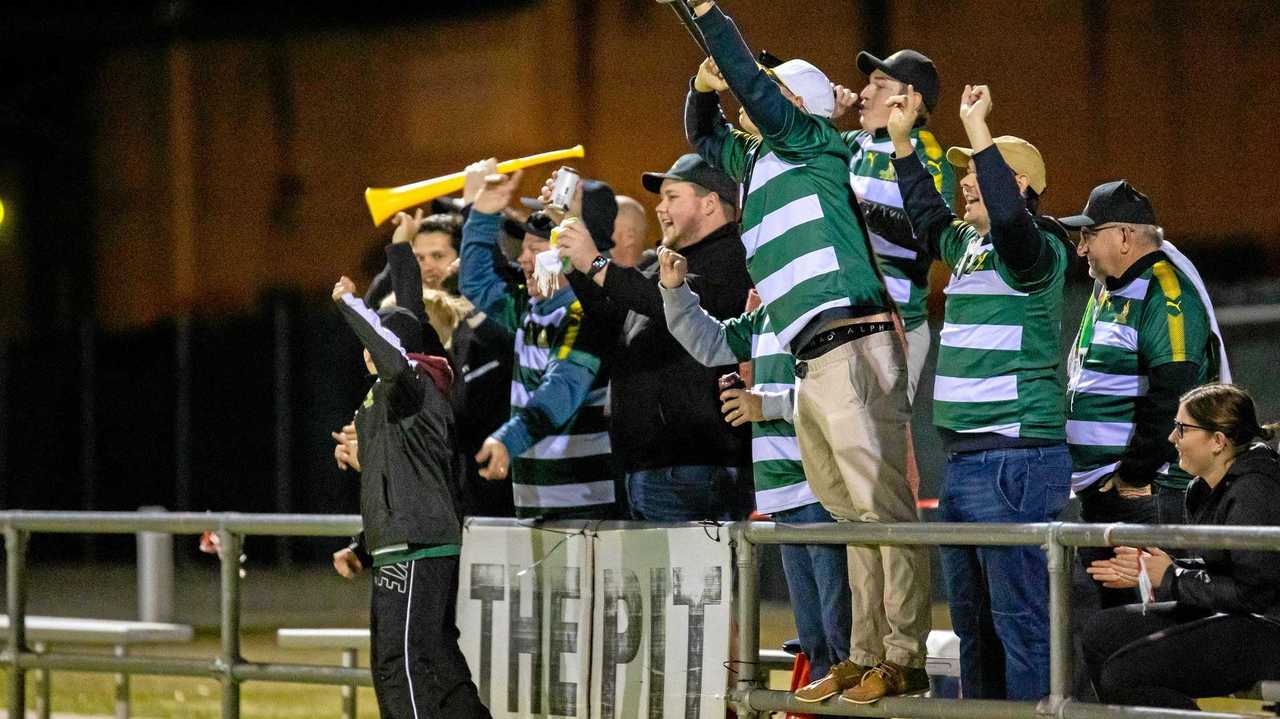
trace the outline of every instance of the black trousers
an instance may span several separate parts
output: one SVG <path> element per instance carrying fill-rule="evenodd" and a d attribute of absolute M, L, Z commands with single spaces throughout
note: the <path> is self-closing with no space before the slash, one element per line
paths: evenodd
<path fill-rule="evenodd" d="M 383 719 L 490 718 L 490 713 L 480 700 L 464 656 L 458 645 L 459 632 L 455 620 L 455 608 L 458 585 L 458 557 L 423 558 L 374 569 L 371 609 L 372 671 L 375 693 Z"/>
<path fill-rule="evenodd" d="M 1188 611 L 1171 602 L 1155 604 L 1144 613 L 1140 604 L 1103 610 L 1095 616 L 1086 629 L 1083 641 L 1086 666 L 1102 703 L 1138 705 L 1170 708 L 1197 709 L 1194 698 L 1220 696 L 1248 688 L 1261 680 L 1280 677 L 1280 625 L 1250 615 L 1206 614 L 1202 611 Z"/>
<path fill-rule="evenodd" d="M 1095 698 L 1093 685 L 1088 679 L 1082 652 L 1082 637 L 1086 629 L 1100 610 L 1141 602 L 1137 589 L 1116 589 L 1106 588 L 1094 581 L 1085 571 L 1092 561 L 1109 559 L 1115 555 L 1112 547 L 1083 547 L 1075 551 L 1078 558 L 1073 570 L 1071 616 L 1074 644 L 1075 686 L 1073 692 L 1077 698 L 1088 700 Z M 1100 482 L 1077 493 L 1080 503 L 1080 520 L 1089 523 L 1186 524 L 1184 509 L 1185 492 L 1152 485 L 1152 496 L 1135 499 L 1121 498 L 1116 491 L 1098 492 Z M 1175 556 L 1182 554 L 1182 550 L 1169 550 Z"/>

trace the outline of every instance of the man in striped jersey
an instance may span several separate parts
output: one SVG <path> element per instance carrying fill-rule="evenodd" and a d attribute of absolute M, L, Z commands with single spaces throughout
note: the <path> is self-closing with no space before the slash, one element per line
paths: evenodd
<path fill-rule="evenodd" d="M 686 102 L 686 134 L 697 153 L 744 185 L 741 224 L 749 269 L 778 342 L 797 358 L 796 427 L 804 468 L 815 495 L 839 521 L 917 522 L 914 495 L 907 481 L 909 408 L 905 348 L 895 333 L 892 306 L 876 267 L 848 179 L 849 150 L 829 119 L 835 103 L 831 83 L 819 69 L 802 60 L 791 60 L 767 71 L 756 63 L 733 22 L 710 1 L 695 5 L 696 21 L 712 57 L 701 65 Z M 843 698 L 860 703 L 928 689 L 924 644 L 930 625 L 928 552 L 922 547 L 849 546 L 847 553 L 854 614 L 849 662 L 868 669 L 854 687 L 842 680 Z M 735 129 L 724 120 L 716 91 L 731 89 L 743 106 L 738 118 L 745 131 Z M 858 671 L 846 671 L 840 676 L 858 678 Z"/>
<path fill-rule="evenodd" d="M 1065 231 L 1052 220 L 1035 215 L 1039 197 L 1046 190 L 1045 167 L 1037 149 L 1015 137 L 992 138 L 986 123 L 992 102 L 986 86 L 966 87 L 959 112 L 972 148 L 949 148 L 947 161 L 969 170 L 960 183 L 965 200 L 965 220 L 958 220 L 939 197 L 935 181 L 922 167 L 911 139 L 922 98 L 912 91 L 893 98 L 888 127 L 895 149 L 893 161 L 907 214 L 924 251 L 942 260 L 953 271 L 948 285 L 934 393 L 934 418 L 947 452 L 946 475 L 940 503 L 941 519 L 954 522 L 1041 522 L 1054 520 L 1068 499 L 1071 466 L 1064 433 L 1065 418 L 1058 372 L 1063 290 L 1068 262 Z M 964 697 L 1035 700 L 1049 693 L 1049 635 L 1047 559 L 1043 549 L 1036 546 L 990 547 L 941 547 L 952 625 L 961 642 L 961 681 Z"/>
<path fill-rule="evenodd" d="M 736 426 L 751 422 L 756 511 L 771 515 L 776 522 L 797 523 L 834 522 L 807 485 L 793 423 L 794 359 L 776 339 L 757 294 L 752 294 L 745 314 L 722 322 L 702 308 L 699 297 L 686 281 L 688 264 L 683 256 L 666 247 L 659 249 L 660 283 L 666 322 L 672 334 L 695 360 L 709 367 L 750 361 L 753 380 L 751 389 L 730 389 L 722 393 L 724 420 Z M 801 646 L 810 663 L 811 677 L 827 678 L 832 667 L 842 662 L 848 667 L 851 610 L 845 551 L 835 545 L 783 545 L 781 554 Z M 819 701 L 839 692 L 838 681 L 829 681 L 822 688 L 802 689 L 796 696 L 807 701 Z"/>
<path fill-rule="evenodd" d="M 935 108 L 939 93 L 938 73 L 931 60 L 915 50 L 903 49 L 882 60 L 863 50 L 857 57 L 858 69 L 869 76 L 868 83 L 858 95 L 859 119 L 862 130 L 841 133 L 853 154 L 849 167 L 851 183 L 868 226 L 870 241 L 885 280 L 887 290 L 897 305 L 906 332 L 909 376 L 909 394 L 913 399 L 930 346 L 926 304 L 929 291 L 930 255 L 918 251 L 909 222 L 902 208 L 902 199 L 891 160 L 893 145 L 886 128 L 891 107 L 885 102 L 892 96 L 904 94 L 909 83 L 922 99 L 923 109 L 911 130 L 911 142 L 921 163 L 933 178 L 937 190 L 948 207 L 952 207 L 956 189 L 954 170 L 944 160 L 941 147 L 926 125 L 929 113 Z"/>
<path fill-rule="evenodd" d="M 459 288 L 476 307 L 514 333 L 516 361 L 511 390 L 512 417 L 485 441 L 476 457 L 482 476 L 490 480 L 504 480 L 510 473 L 517 518 L 612 518 L 615 514 L 615 480 L 605 411 L 607 372 L 602 360 L 615 338 L 607 330 L 592 323 L 561 275 L 553 292 L 544 297 L 533 280 L 534 256 L 550 248 L 549 239 L 527 225 L 518 262 L 525 274 L 526 287 L 511 291 L 494 269 L 493 258 L 502 221 L 501 211 L 508 205 L 519 180 L 519 172 L 513 178 L 489 174 L 464 226 Z M 609 215 L 605 235 L 611 234 L 613 217 Z"/>
<path fill-rule="evenodd" d="M 1063 224 L 1081 231 L 1076 251 L 1088 261 L 1090 274 L 1098 283 L 1087 307 L 1070 358 L 1067 435 L 1074 464 L 1073 487 L 1081 500 L 1083 520 L 1091 522 L 1183 523 L 1183 496 L 1190 477 L 1177 464 L 1175 449 L 1166 439 L 1182 393 L 1220 376 L 1229 381 L 1211 304 L 1194 266 L 1163 238 L 1149 199 L 1122 179 L 1095 187 L 1082 213 L 1062 220 Z M 1132 590 L 1100 588 L 1103 608 L 1135 601 Z M 1080 556 L 1084 567 L 1093 559 L 1111 556 L 1105 549 L 1081 549 Z"/>

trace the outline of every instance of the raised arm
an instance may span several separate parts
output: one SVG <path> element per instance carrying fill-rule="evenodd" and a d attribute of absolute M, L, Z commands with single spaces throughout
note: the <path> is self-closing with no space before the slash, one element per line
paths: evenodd
<path fill-rule="evenodd" d="M 487 175 L 484 189 L 479 192 L 463 229 L 459 286 L 461 293 L 476 307 L 494 319 L 515 317 L 509 310 L 513 301 L 506 283 L 496 271 L 493 260 L 501 225 L 501 211 L 509 202 L 519 180 L 520 172 L 511 178 L 501 175 Z M 472 165 L 468 169 L 469 174 L 487 171 L 487 162 Z"/>
<path fill-rule="evenodd" d="M 396 415 L 406 416 L 415 412 L 421 405 L 425 387 L 410 363 L 404 348 L 395 334 L 381 324 L 377 314 L 354 295 L 354 285 L 345 275 L 335 285 L 332 296 L 343 317 L 369 354 L 378 373 L 379 380 L 392 386 L 392 407 Z"/>
<path fill-rule="evenodd" d="M 927 171 L 918 158 L 912 145 L 910 134 L 923 102 L 922 96 L 909 85 L 905 95 L 895 96 L 889 100 L 894 106 L 889 119 L 887 128 L 894 144 L 893 164 L 905 212 L 920 248 L 935 257 L 941 257 L 940 240 L 944 232 L 957 219 L 945 202 L 932 175 Z"/>
<path fill-rule="evenodd" d="M 424 219 L 422 210 L 418 209 L 412 218 L 404 213 L 399 213 L 392 219 L 396 225 L 391 244 L 386 247 L 387 266 L 391 287 L 396 297 L 396 305 L 408 310 L 424 324 L 428 323 L 423 296 L 423 287 L 420 268 L 413 253 L 412 244 Z"/>
<path fill-rule="evenodd" d="M 772 138 L 785 135 L 804 113 L 784 97 L 780 89 L 768 76 L 763 68 L 759 66 L 734 22 L 713 3 L 709 2 L 695 7 L 696 22 L 703 35 L 709 51 L 726 83 L 764 136 Z"/>
<path fill-rule="evenodd" d="M 973 151 L 972 156 L 983 201 L 987 209 L 991 227 L 990 233 L 993 249 L 1015 276 L 1027 282 L 1043 281 L 1055 266 L 1053 248 L 1048 244 L 1054 239 L 1045 237 L 1038 229 L 1013 172 L 995 146 L 987 122 L 992 106 L 990 89 L 983 85 L 966 87 L 961 101 L 960 116 Z"/>

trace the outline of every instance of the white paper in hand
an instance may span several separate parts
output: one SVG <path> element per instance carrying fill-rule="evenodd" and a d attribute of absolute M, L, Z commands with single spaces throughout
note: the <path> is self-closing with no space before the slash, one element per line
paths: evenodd
<path fill-rule="evenodd" d="M 1138 554 L 1139 570 L 1138 577 L 1138 585 L 1141 601 L 1145 612 L 1146 608 L 1155 602 L 1152 582 L 1147 569 L 1146 558 L 1150 555 L 1140 551 Z"/>
<path fill-rule="evenodd" d="M 553 248 L 539 253 L 535 257 L 534 280 L 542 296 L 546 297 L 552 294 L 555 289 L 558 277 L 563 273 L 563 261 L 557 250 Z"/>

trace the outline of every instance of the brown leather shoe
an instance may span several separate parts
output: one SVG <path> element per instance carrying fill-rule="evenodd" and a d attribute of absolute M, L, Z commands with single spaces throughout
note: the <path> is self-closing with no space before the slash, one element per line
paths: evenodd
<path fill-rule="evenodd" d="M 832 666 L 828 673 L 821 679 L 811 682 L 795 692 L 793 697 L 802 702 L 812 703 L 821 701 L 856 686 L 869 668 L 861 665 L 856 664 L 849 660 L 845 660 Z"/>
<path fill-rule="evenodd" d="M 885 661 L 863 674 L 859 684 L 841 693 L 841 700 L 857 704 L 869 704 L 887 696 L 919 695 L 929 690 L 929 677 L 925 669 L 904 667 L 889 661 Z"/>

